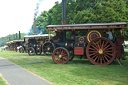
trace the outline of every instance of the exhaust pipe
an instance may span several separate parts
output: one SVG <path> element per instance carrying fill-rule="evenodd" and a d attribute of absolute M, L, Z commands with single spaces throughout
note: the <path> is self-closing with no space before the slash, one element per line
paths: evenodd
<path fill-rule="evenodd" d="M 17 32 L 16 34 L 16 41 L 17 39 Z"/>
<path fill-rule="evenodd" d="M 19 30 L 19 41 L 21 39 L 21 35 Z"/>
<path fill-rule="evenodd" d="M 36 35 L 36 21 L 34 17 L 34 30 L 33 35 Z"/>
<path fill-rule="evenodd" d="M 66 0 L 62 0 L 62 24 L 66 24 Z"/>

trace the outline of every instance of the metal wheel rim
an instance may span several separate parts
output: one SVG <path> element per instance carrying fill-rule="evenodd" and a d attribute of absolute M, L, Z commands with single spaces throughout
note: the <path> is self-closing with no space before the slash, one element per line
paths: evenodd
<path fill-rule="evenodd" d="M 52 55 L 53 52 L 55 48 L 53 44 L 51 42 L 47 42 L 43 44 L 42 50 L 44 54 L 44 55 L 48 56 Z M 48 49 L 49 47 L 49 51 Z"/>
<path fill-rule="evenodd" d="M 20 48 L 19 51 L 20 53 L 24 53 L 24 49 L 22 48 Z"/>
<path fill-rule="evenodd" d="M 37 50 L 36 53 L 37 55 L 41 55 L 42 51 L 41 53 L 41 50 Z"/>
<path fill-rule="evenodd" d="M 35 52 L 34 48 L 29 48 L 28 53 L 30 56 L 36 55 L 35 54 Z"/>
<path fill-rule="evenodd" d="M 69 60 L 69 52 L 64 48 L 60 47 L 56 49 L 55 49 L 53 53 L 53 61 L 57 64 L 64 64 L 68 62 Z"/>

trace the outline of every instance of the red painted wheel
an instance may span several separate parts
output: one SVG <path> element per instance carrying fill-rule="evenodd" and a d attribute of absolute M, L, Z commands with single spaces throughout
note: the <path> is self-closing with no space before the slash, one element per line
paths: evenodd
<path fill-rule="evenodd" d="M 67 51 L 68 50 L 62 47 L 59 47 L 55 49 L 52 56 L 53 60 L 56 64 L 64 64 L 68 62 L 69 60 L 69 52 Z"/>
<path fill-rule="evenodd" d="M 116 52 L 114 44 L 109 40 L 105 38 L 101 37 L 102 38 L 97 38 L 93 40 L 88 44 L 86 52 L 88 53 L 86 53 L 91 63 L 98 65 L 107 65 L 111 63 L 115 58 Z"/>

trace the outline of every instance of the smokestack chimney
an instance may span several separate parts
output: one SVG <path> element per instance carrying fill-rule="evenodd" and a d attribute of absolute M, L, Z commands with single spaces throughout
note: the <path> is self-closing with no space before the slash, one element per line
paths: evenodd
<path fill-rule="evenodd" d="M 19 39 L 21 39 L 21 35 L 19 30 Z"/>
<path fill-rule="evenodd" d="M 62 24 L 66 24 L 66 0 L 62 0 Z"/>
<path fill-rule="evenodd" d="M 17 39 L 17 32 L 16 34 L 16 41 Z"/>
<path fill-rule="evenodd" d="M 13 40 L 15 40 L 15 34 L 13 34 Z"/>
<path fill-rule="evenodd" d="M 9 42 L 10 40 L 10 33 L 9 35 Z"/>
<path fill-rule="evenodd" d="M 34 29 L 33 35 L 36 35 L 36 19 L 34 17 L 34 27 L 33 25 Z"/>

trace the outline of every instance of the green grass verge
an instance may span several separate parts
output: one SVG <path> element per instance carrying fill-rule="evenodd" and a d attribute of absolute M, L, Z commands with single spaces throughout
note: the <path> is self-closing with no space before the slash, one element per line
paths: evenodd
<path fill-rule="evenodd" d="M 128 83 L 128 60 L 126 60 L 122 61 L 123 65 L 124 66 L 120 66 L 117 61 L 110 65 L 103 66 L 93 65 L 92 65 L 88 59 L 81 59 L 76 58 L 72 61 L 68 62 L 68 64 L 60 65 L 54 63 L 51 56 L 35 55 L 37 56 L 28 56 L 28 54 L 26 53 L 22 53 L 22 54 L 10 51 L 4 51 L 0 53 L 0 57 L 2 57 L 16 64 L 23 64 L 24 65 L 20 65 L 20 66 L 42 77 L 51 82 L 52 82 L 57 85 L 127 85 Z M 37 64 L 25 65 L 24 64 L 28 64 L 26 63 L 37 63 Z M 128 52 L 126 52 L 126 55 L 128 55 Z M 42 63 L 38 63 L 36 62 L 44 62 Z M 128 56 L 127 57 L 128 59 Z"/>
<path fill-rule="evenodd" d="M 7 84 L 2 77 L 0 73 L 0 85 L 7 85 Z"/>

